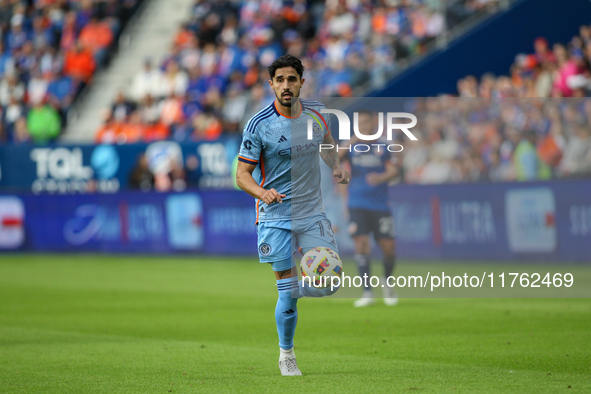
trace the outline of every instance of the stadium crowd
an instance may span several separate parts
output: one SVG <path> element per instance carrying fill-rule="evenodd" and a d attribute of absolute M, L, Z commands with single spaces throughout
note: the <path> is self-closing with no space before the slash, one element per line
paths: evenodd
<path fill-rule="evenodd" d="M 47 143 L 58 138 L 67 120 L 67 114 L 73 102 L 84 86 L 92 82 L 93 75 L 97 68 L 107 64 L 110 49 L 114 47 L 116 38 L 142 0 L 0 0 L 0 142 L 19 143 Z"/>
<path fill-rule="evenodd" d="M 380 87 L 399 60 L 422 52 L 427 44 L 454 23 L 497 6 L 498 0 L 461 0 L 441 6 L 440 0 L 279 1 L 229 1 L 195 0 L 189 20 L 180 26 L 168 53 L 160 63 L 147 58 L 142 70 L 138 71 L 126 93 L 119 93 L 111 108 L 105 111 L 105 123 L 97 133 L 96 142 L 117 143 L 146 142 L 169 139 L 180 142 L 214 140 L 225 134 L 239 133 L 245 121 L 274 98 L 267 86 L 266 64 L 287 51 L 305 59 L 307 96 L 350 96 L 356 86 Z M 591 94 L 591 26 L 581 26 L 579 34 L 568 43 L 550 46 L 544 38 L 535 39 L 532 54 L 518 54 L 507 76 L 467 76 L 458 82 L 457 98 L 448 96 L 414 101 L 416 113 L 422 121 L 418 143 L 408 144 L 400 162 L 401 182 L 416 183 L 529 180 L 556 177 L 591 176 L 591 101 L 583 99 Z M 0 141 L 45 143 L 58 137 L 70 106 L 83 85 L 90 83 L 96 67 L 106 63 L 110 47 L 140 0 L 19 1 L 0 0 L 0 25 L 3 33 L 0 45 L 0 103 L 2 111 Z"/>
<path fill-rule="evenodd" d="M 555 44 L 550 48 L 546 39 L 540 37 L 534 41 L 534 54 L 518 54 L 508 76 L 485 75 L 479 80 L 472 75 L 458 81 L 458 98 L 444 97 L 432 99 L 419 103 L 418 113 L 423 120 L 423 136 L 417 144 L 410 145 L 404 159 L 405 181 L 411 183 L 438 183 L 487 180 L 496 181 L 529 180 L 570 177 L 591 177 L 591 99 L 585 98 L 591 96 L 591 26 L 581 26 L 578 34 L 567 45 Z"/>
<path fill-rule="evenodd" d="M 390 72 L 396 68 L 399 60 L 423 52 L 427 44 L 446 29 L 446 17 L 455 24 L 479 12 L 484 12 L 497 5 L 498 0 L 461 0 L 448 3 L 437 0 L 308 0 L 217 1 L 209 0 L 195 0 L 189 20 L 180 26 L 167 56 L 159 64 L 147 58 L 144 67 L 136 74 L 128 94 L 119 94 L 110 110 L 104 113 L 104 124 L 97 132 L 96 141 L 120 143 L 166 139 L 185 141 L 214 140 L 222 134 L 240 133 L 245 121 L 274 99 L 267 85 L 268 75 L 266 67 L 276 58 L 287 52 L 302 58 L 306 69 L 306 96 L 311 97 L 350 96 L 354 88 L 365 85 L 376 88 L 384 85 Z"/>
<path fill-rule="evenodd" d="M 439 97 L 417 100 L 415 110 L 422 126 L 412 130 L 419 140 L 411 143 L 402 143 L 405 148 L 400 165 L 404 182 L 425 184 L 485 181 L 518 181 L 591 176 L 591 129 L 588 124 L 591 117 L 591 99 L 572 98 L 568 99 L 544 98 L 504 98 L 500 99 L 478 98 Z"/>

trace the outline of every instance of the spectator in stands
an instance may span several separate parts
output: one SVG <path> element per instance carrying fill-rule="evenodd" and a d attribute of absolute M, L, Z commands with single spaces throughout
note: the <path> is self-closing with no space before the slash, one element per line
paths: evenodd
<path fill-rule="evenodd" d="M 161 114 L 161 107 L 157 101 L 149 94 L 145 96 L 145 97 L 138 111 L 142 122 L 145 123 L 151 123 L 159 121 Z"/>
<path fill-rule="evenodd" d="M 16 120 L 14 127 L 14 135 L 12 141 L 16 144 L 27 144 L 32 142 L 30 134 L 27 128 L 27 120 L 23 117 L 21 117 Z"/>
<path fill-rule="evenodd" d="M 535 40 L 534 44 L 534 48 L 535 54 L 534 54 L 537 64 L 552 63 L 556 63 L 556 57 L 554 53 L 550 51 L 548 46 L 548 42 L 544 37 L 540 37 Z"/>
<path fill-rule="evenodd" d="M 172 92 L 178 96 L 183 96 L 188 86 L 189 81 L 187 75 L 184 71 L 180 70 L 176 61 L 170 61 L 166 67 L 166 71 L 160 80 L 158 91 L 158 97 L 168 97 Z"/>
<path fill-rule="evenodd" d="M 132 101 L 128 101 L 124 93 L 120 91 L 117 95 L 114 103 L 111 109 L 111 112 L 114 119 L 121 122 L 125 121 L 131 114 L 135 109 L 135 105 Z"/>
<path fill-rule="evenodd" d="M 528 130 L 523 135 L 520 141 L 515 148 L 514 157 L 514 165 L 516 173 L 515 179 L 519 181 L 527 181 L 549 179 L 551 178 L 551 168 L 541 160 L 535 147 L 536 135 L 534 131 Z"/>
<path fill-rule="evenodd" d="M 33 20 L 33 24 L 32 39 L 35 49 L 40 49 L 55 45 L 56 40 L 56 36 L 53 30 L 50 26 L 49 21 L 45 17 L 41 16 L 36 16 Z"/>
<path fill-rule="evenodd" d="M 560 171 L 563 176 L 574 177 L 591 176 L 591 130 L 588 124 L 577 124 L 573 129 L 574 133 L 570 138 L 565 148 L 563 157 L 560 163 Z"/>
<path fill-rule="evenodd" d="M 27 88 L 28 101 L 30 105 L 35 105 L 43 101 L 46 97 L 47 92 L 49 84 L 45 78 L 43 78 L 38 68 L 36 68 L 33 72 L 29 81 Z"/>
<path fill-rule="evenodd" d="M 77 16 L 75 11 L 69 11 L 66 15 L 64 21 L 60 44 L 60 49 L 65 53 L 74 50 L 76 45 L 78 35 L 77 22 Z"/>
<path fill-rule="evenodd" d="M 9 51 L 6 51 L 2 40 L 0 40 L 0 75 L 3 75 L 14 72 L 14 61 L 12 55 Z"/>
<path fill-rule="evenodd" d="M 47 88 L 48 99 L 52 106 L 53 106 L 60 111 L 61 116 L 65 119 L 68 109 L 71 105 L 78 91 L 78 84 L 72 77 L 64 75 L 61 71 L 57 71 L 57 72 L 50 74 L 50 82 Z"/>
<path fill-rule="evenodd" d="M 31 37 L 23 28 L 24 17 L 20 14 L 15 14 L 11 19 L 11 28 L 7 35 L 6 40 L 7 45 L 9 50 L 13 53 L 22 47 L 26 41 L 30 39 Z"/>
<path fill-rule="evenodd" d="M 18 75 L 14 73 L 6 74 L 5 77 L 0 83 L 0 104 L 5 107 L 12 103 L 12 99 L 16 99 L 20 102 L 24 99 L 26 88 L 24 83 L 20 81 Z"/>
<path fill-rule="evenodd" d="M 98 144 L 107 144 L 120 143 L 118 137 L 123 123 L 121 121 L 117 121 L 113 118 L 111 110 L 108 109 L 103 112 L 103 123 L 96 134 L 95 141 Z"/>
<path fill-rule="evenodd" d="M 78 82 L 85 84 L 89 83 L 96 68 L 96 63 L 91 52 L 85 48 L 79 41 L 73 50 L 66 53 L 64 61 L 64 68 L 63 70 L 64 74 L 71 77 Z"/>
<path fill-rule="evenodd" d="M 513 176 L 512 167 L 506 163 L 501 162 L 499 153 L 495 150 L 493 150 L 490 155 L 490 163 L 488 173 L 488 180 L 494 182 L 513 181 Z"/>
<path fill-rule="evenodd" d="M 149 59 L 145 59 L 143 69 L 136 74 L 132 82 L 130 93 L 130 97 L 137 102 L 141 101 L 148 95 L 154 97 L 158 97 L 162 78 L 163 78 L 162 72 L 157 68 L 153 67 L 152 60 L 148 58 Z"/>
<path fill-rule="evenodd" d="M 122 124 L 117 135 L 116 139 L 117 143 L 135 143 L 141 140 L 145 130 L 144 124 L 138 112 L 133 112 L 130 116 L 128 121 Z"/>
<path fill-rule="evenodd" d="M 581 73 L 583 71 L 577 60 L 581 55 L 577 53 L 576 57 L 569 54 L 563 45 L 557 44 L 555 46 L 554 53 L 556 54 L 558 65 L 558 73 L 553 88 L 553 95 L 557 97 L 572 97 L 573 91 L 569 86 L 568 81 L 571 77 Z"/>
<path fill-rule="evenodd" d="M 247 97 L 243 94 L 238 86 L 234 85 L 229 88 L 223 109 L 224 129 L 227 132 L 239 132 L 239 126 L 245 117 L 245 113 L 247 104 Z"/>
<path fill-rule="evenodd" d="M 16 121 L 25 115 L 25 108 L 21 101 L 15 96 L 11 96 L 9 105 L 6 108 L 4 116 L 4 123 L 6 127 L 9 134 L 12 134 L 13 129 Z"/>
<path fill-rule="evenodd" d="M 21 50 L 16 51 L 14 55 L 15 66 L 20 70 L 21 78 L 25 82 L 29 81 L 31 71 L 36 67 L 37 59 L 36 53 L 35 53 L 32 41 L 26 41 L 20 49 Z"/>
<path fill-rule="evenodd" d="M 163 123 L 166 127 L 175 126 L 180 124 L 184 121 L 183 108 L 183 101 L 182 97 L 178 97 L 173 91 L 162 103 L 160 113 L 160 117 L 159 121 Z"/>
<path fill-rule="evenodd" d="M 168 138 L 170 134 L 170 128 L 166 125 L 159 121 L 155 121 L 144 125 L 142 138 L 144 142 L 150 142 L 164 140 Z"/>
<path fill-rule="evenodd" d="M 213 140 L 218 139 L 222 133 L 222 123 L 215 115 L 211 110 L 207 110 L 193 117 L 193 126 L 194 130 L 191 137 L 192 141 Z"/>
<path fill-rule="evenodd" d="M 109 47 L 113 40 L 113 33 L 108 22 L 101 21 L 96 17 L 92 17 L 87 25 L 80 31 L 79 40 L 82 46 L 93 54 L 95 60 L 98 65 L 103 65 L 106 59 L 108 46 Z"/>
<path fill-rule="evenodd" d="M 59 113 L 51 106 L 42 102 L 40 102 L 29 111 L 27 118 L 27 130 L 28 130 L 32 140 L 37 144 L 44 144 L 54 140 L 60 135 L 62 122 Z"/>
<path fill-rule="evenodd" d="M 453 167 L 450 161 L 446 160 L 436 151 L 431 151 L 431 159 L 424 166 L 420 174 L 420 179 L 419 183 L 427 184 L 448 183 L 454 178 L 458 178 L 458 174 L 454 174 L 454 173 L 462 170 Z"/>
<path fill-rule="evenodd" d="M 174 46 L 185 49 L 189 47 L 192 42 L 194 38 L 194 34 L 190 29 L 188 23 L 182 23 L 174 39 Z"/>
<path fill-rule="evenodd" d="M 13 4 L 7 0 L 1 0 L 0 3 L 0 28 L 4 31 L 5 31 L 9 28 L 10 20 L 12 16 L 12 8 Z"/>

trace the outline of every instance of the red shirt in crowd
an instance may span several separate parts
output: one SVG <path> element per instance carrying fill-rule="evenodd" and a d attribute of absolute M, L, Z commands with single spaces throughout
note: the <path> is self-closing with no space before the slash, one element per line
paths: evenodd
<path fill-rule="evenodd" d="M 90 51 L 84 49 L 80 50 L 75 49 L 66 53 L 64 63 L 64 68 L 63 70 L 64 74 L 80 80 L 86 83 L 90 81 L 96 68 L 96 64 L 92 54 Z"/>

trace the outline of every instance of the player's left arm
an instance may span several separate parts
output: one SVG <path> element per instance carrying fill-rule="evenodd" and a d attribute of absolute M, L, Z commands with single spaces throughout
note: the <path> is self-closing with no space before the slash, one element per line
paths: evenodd
<path fill-rule="evenodd" d="M 384 163 L 385 165 L 385 171 L 380 173 L 370 173 L 366 175 L 366 181 L 368 185 L 373 186 L 388 182 L 394 178 L 398 175 L 398 168 L 389 160 Z"/>
<path fill-rule="evenodd" d="M 333 173 L 333 177 L 340 179 L 339 184 L 348 184 L 350 180 L 350 174 L 347 170 L 342 168 L 341 165 L 335 142 L 330 132 L 327 132 L 324 138 L 323 142 L 324 146 L 329 145 L 333 147 L 330 149 L 321 149 L 321 157 L 328 167 L 332 169 Z"/>

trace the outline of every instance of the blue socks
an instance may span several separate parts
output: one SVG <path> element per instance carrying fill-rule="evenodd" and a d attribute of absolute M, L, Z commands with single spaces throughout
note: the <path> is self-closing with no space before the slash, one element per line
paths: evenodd
<path fill-rule="evenodd" d="M 298 317 L 297 306 L 298 299 L 302 297 L 320 297 L 329 296 L 335 293 L 338 289 L 331 290 L 331 288 L 322 289 L 309 286 L 305 280 L 302 287 L 302 280 L 298 281 L 297 278 L 289 278 L 277 280 L 278 296 L 275 313 L 276 322 L 279 339 L 279 345 L 281 349 L 288 350 L 293 348 L 293 340 Z"/>
<path fill-rule="evenodd" d="M 281 349 L 288 350 L 293 348 L 293 339 L 295 334 L 295 330 L 297 322 L 297 298 L 292 298 L 292 287 L 298 287 L 298 281 L 291 278 L 277 280 L 277 286 L 279 295 L 276 307 L 275 315 L 279 340 L 279 345 Z"/>

